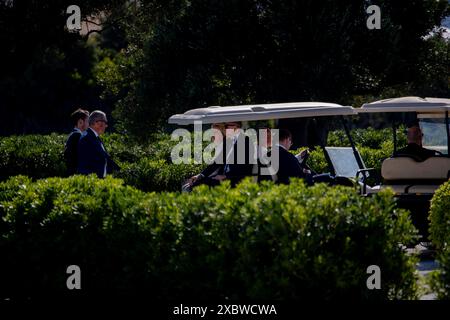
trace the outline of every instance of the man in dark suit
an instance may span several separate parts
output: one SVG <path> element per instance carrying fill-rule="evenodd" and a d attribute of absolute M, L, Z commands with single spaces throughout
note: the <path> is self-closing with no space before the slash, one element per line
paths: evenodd
<path fill-rule="evenodd" d="M 271 153 L 278 152 L 279 156 L 279 166 L 276 179 L 277 183 L 288 184 L 290 183 L 290 178 L 292 177 L 301 178 L 305 179 L 308 184 L 310 184 L 310 179 L 305 173 L 298 160 L 294 155 L 288 152 L 292 145 L 292 135 L 288 130 L 284 129 L 279 129 L 279 143 L 272 147 Z"/>
<path fill-rule="evenodd" d="M 232 186 L 234 186 L 247 176 L 253 175 L 253 165 L 250 158 L 251 143 L 249 137 L 242 133 L 240 122 L 228 122 L 221 129 L 220 146 L 219 151 L 215 158 L 213 163 L 208 166 L 199 174 L 190 178 L 188 183 L 193 187 L 202 184 L 213 186 L 219 185 L 221 181 L 226 179 L 230 180 Z M 215 124 L 213 128 L 219 125 Z"/>
<path fill-rule="evenodd" d="M 213 179 L 220 181 L 226 180 L 230 180 L 231 185 L 234 186 L 240 182 L 243 178 L 253 175 L 254 164 L 252 162 L 252 156 L 256 157 L 256 151 L 255 146 L 252 145 L 249 137 L 244 134 L 241 129 L 241 122 L 230 122 L 225 124 L 226 134 L 225 146 L 223 151 L 226 159 L 223 169 L 223 173 L 216 175 Z M 256 169 L 255 175 L 257 175 L 257 171 Z M 232 147 L 226 147 L 227 145 Z"/>
<path fill-rule="evenodd" d="M 422 142 L 423 134 L 418 124 L 416 124 L 408 128 L 407 137 L 408 145 L 404 148 L 397 150 L 394 156 L 407 156 L 411 157 L 417 161 L 421 162 L 431 157 L 438 155 L 436 151 L 428 149 L 422 147 Z"/>
<path fill-rule="evenodd" d="M 86 131 L 86 134 L 82 136 L 78 144 L 78 173 L 83 174 L 88 174 L 95 173 L 100 178 L 104 178 L 107 174 L 111 173 L 119 168 L 111 158 L 101 140 L 100 137 L 105 131 L 108 124 L 106 114 L 101 111 L 93 111 L 89 118 L 89 127 Z"/>
<path fill-rule="evenodd" d="M 65 144 L 64 153 L 64 158 L 66 163 L 68 175 L 74 175 L 77 171 L 77 165 L 78 159 L 77 153 L 78 143 L 84 131 L 88 128 L 89 124 L 89 112 L 80 108 L 71 114 L 71 119 L 74 127 L 67 140 Z"/>

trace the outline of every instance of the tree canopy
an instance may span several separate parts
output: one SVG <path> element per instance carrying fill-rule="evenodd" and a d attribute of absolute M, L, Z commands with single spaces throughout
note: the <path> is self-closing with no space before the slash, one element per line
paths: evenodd
<path fill-rule="evenodd" d="M 194 0 L 162 1 L 156 0 L 120 1 L 81 1 L 79 5 L 85 18 L 98 13 L 104 14 L 103 31 L 88 38 L 64 30 L 68 0 L 43 3 L 36 1 L 14 1 L 14 7 L 1 6 L 0 33 L 7 50 L 2 50 L 1 99 L 10 122 L 0 133 L 31 132 L 61 129 L 66 123 L 62 121 L 76 105 L 110 110 L 120 127 L 137 136 L 145 137 L 153 132 L 163 130 L 171 114 L 193 108 L 215 105 L 301 101 L 317 100 L 358 105 L 364 99 L 396 95 L 449 96 L 449 43 L 438 34 L 427 36 L 450 13 L 448 1 L 422 0 L 377 1 L 355 0 L 332 1 L 294 0 Z M 365 9 L 373 3 L 381 8 L 381 30 L 369 30 L 365 24 L 369 16 Z"/>

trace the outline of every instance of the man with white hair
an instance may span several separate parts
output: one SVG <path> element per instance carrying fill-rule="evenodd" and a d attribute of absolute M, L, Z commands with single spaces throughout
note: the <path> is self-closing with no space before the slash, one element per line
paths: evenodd
<path fill-rule="evenodd" d="M 105 131 L 108 125 L 106 115 L 103 111 L 96 110 L 91 113 L 89 117 L 89 126 L 84 136 L 82 136 L 78 144 L 78 173 L 83 174 L 88 174 L 95 173 L 100 178 L 104 178 L 109 173 L 111 173 L 119 168 L 111 158 L 101 140 L 100 137 Z"/>

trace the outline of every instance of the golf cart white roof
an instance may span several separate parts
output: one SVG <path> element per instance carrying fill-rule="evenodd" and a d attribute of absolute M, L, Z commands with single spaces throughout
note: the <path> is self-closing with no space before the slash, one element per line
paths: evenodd
<path fill-rule="evenodd" d="M 409 97 L 403 97 L 399 98 L 395 98 L 382 100 L 364 104 L 360 109 L 356 109 L 358 113 L 374 113 L 397 112 L 417 112 L 421 113 L 432 112 L 438 112 L 442 113 L 446 111 L 450 111 L 450 99 L 440 98 L 431 98 Z"/>
<path fill-rule="evenodd" d="M 338 104 L 318 102 L 295 102 L 291 103 L 264 104 L 254 105 L 226 106 L 212 106 L 205 108 L 192 109 L 182 114 L 177 114 L 170 117 L 168 122 L 171 124 L 186 125 L 192 124 L 196 121 L 200 121 L 205 124 L 231 122 L 244 121 L 251 121 L 275 119 L 290 118 L 312 117 L 325 116 L 348 115 L 352 115 L 356 114 L 356 110 L 349 106 L 343 106 Z"/>

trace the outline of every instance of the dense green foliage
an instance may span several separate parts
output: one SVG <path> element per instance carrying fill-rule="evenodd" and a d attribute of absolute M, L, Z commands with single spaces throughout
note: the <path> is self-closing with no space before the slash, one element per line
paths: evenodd
<path fill-rule="evenodd" d="M 374 168 L 379 171 L 380 171 L 383 160 L 390 157 L 393 152 L 393 134 L 391 129 L 376 129 L 369 127 L 365 129 L 357 129 L 351 130 L 351 136 L 367 168 Z M 312 150 L 309 164 L 312 169 L 319 173 L 330 171 L 322 149 L 317 147 Z M 343 129 L 329 132 L 326 146 L 345 147 L 350 147 L 350 143 Z M 397 130 L 398 147 L 406 146 L 406 136 L 404 133 L 404 128 L 402 127 Z M 294 153 L 299 153 L 297 149 Z"/>
<path fill-rule="evenodd" d="M 123 170 L 114 174 L 124 179 L 127 184 L 137 187 L 145 191 L 176 191 L 180 190 L 182 182 L 187 178 L 201 171 L 202 165 L 172 165 L 170 158 L 171 147 L 177 143 L 171 140 L 168 135 L 154 135 L 153 142 L 145 144 L 139 144 L 130 140 L 126 136 L 117 134 L 107 134 L 103 140 L 113 158 Z M 66 168 L 63 157 L 63 152 L 66 136 L 54 134 L 50 135 L 36 135 L 0 137 L 0 180 L 4 180 L 11 176 L 18 175 L 25 175 L 35 179 L 58 176 L 62 177 L 66 175 Z"/>
<path fill-rule="evenodd" d="M 132 14 L 124 23 L 132 49 L 129 56 L 133 67 L 122 69 L 128 94 L 116 106 L 115 115 L 133 135 L 146 137 L 149 128 L 158 128 L 166 125 L 166 120 L 171 114 L 210 105 L 304 101 L 330 101 L 358 106 L 356 97 L 363 96 L 368 101 L 375 98 L 409 95 L 444 96 L 448 94 L 449 82 L 445 70 L 448 65 L 447 52 L 448 44 L 439 36 L 427 41 L 423 38 L 438 24 L 448 9 L 446 1 L 393 1 L 383 0 L 377 2 L 382 12 L 382 29 L 373 31 L 366 29 L 368 1 L 345 0 L 336 5 L 336 1 L 257 1 L 253 0 L 227 1 L 207 0 L 189 1 L 181 0 L 162 6 L 156 1 L 143 1 L 140 9 L 143 14 L 134 19 Z M 149 25 L 147 32 L 134 36 L 141 25 Z"/>
<path fill-rule="evenodd" d="M 81 0 L 76 3 L 81 8 L 81 18 L 102 25 L 102 30 L 86 35 L 66 31 L 67 7 L 73 3 L 67 0 L 44 1 L 34 0 L 0 1 L 0 40 L 4 48 L 0 52 L 0 89 L 2 116 L 9 120 L 0 125 L 0 134 L 47 133 L 68 128 L 70 112 L 79 106 L 89 109 L 102 109 L 116 116 L 111 120 L 122 122 L 121 128 L 138 137 L 147 138 L 154 132 L 163 130 L 170 114 L 208 105 L 302 101 L 329 101 L 357 106 L 374 99 L 408 95 L 429 96 L 447 96 L 449 91 L 448 66 L 449 42 L 439 35 L 424 37 L 450 13 L 447 0 L 378 0 L 382 18 L 380 30 L 368 30 L 366 24 L 368 16 L 366 10 L 370 2 L 363 0 L 323 1 L 212 0 L 178 1 L 146 0 L 139 1 L 117 0 Z"/>
<path fill-rule="evenodd" d="M 35 178 L 40 178 L 56 176 L 64 176 L 66 171 L 65 164 L 63 160 L 63 150 L 66 137 L 61 135 L 51 134 L 53 135 L 30 135 L 22 136 L 0 137 L 0 181 L 12 176 L 20 174 Z"/>
<path fill-rule="evenodd" d="M 298 179 L 290 185 L 255 184 L 248 181 L 230 190 L 228 183 L 216 188 L 200 187 L 192 193 L 144 193 L 111 178 L 99 179 L 92 176 L 76 176 L 69 178 L 53 178 L 32 182 L 29 178 L 15 177 L 0 184 L 0 221 L 2 257 L 0 272 L 2 298 L 44 296 L 48 293 L 66 295 L 67 265 L 78 264 L 82 271 L 82 294 L 130 294 L 143 291 L 146 297 L 166 299 L 193 298 L 197 300 L 230 299 L 365 299 L 414 298 L 415 292 L 414 259 L 406 255 L 399 243 L 408 244 L 416 235 L 407 212 L 396 208 L 391 194 L 388 190 L 369 198 L 361 197 L 348 188 L 317 185 L 308 188 Z M 380 266 L 382 273 L 382 290 L 368 290 L 366 268 L 373 264 Z"/>
<path fill-rule="evenodd" d="M 450 183 L 445 183 L 436 191 L 433 198 L 431 202 L 430 213 L 430 236 L 433 242 L 440 251 L 450 244 Z"/>
<path fill-rule="evenodd" d="M 114 176 L 124 179 L 125 183 L 136 187 L 144 191 L 179 191 L 181 185 L 185 179 L 201 171 L 204 165 L 190 164 L 184 164 L 176 165 L 172 164 L 170 155 L 172 148 L 177 142 L 171 140 L 169 135 L 165 134 L 154 135 L 145 142 L 136 142 L 125 135 L 113 134 L 106 134 L 103 140 L 109 152 L 123 169 Z M 11 176 L 18 175 L 26 175 L 34 179 L 57 176 L 65 176 L 65 165 L 63 159 L 63 148 L 66 137 L 62 135 L 53 134 L 49 135 L 36 135 L 0 137 L 0 180 L 4 180 Z M 392 141 L 392 135 L 389 129 L 376 130 L 369 128 L 365 130 L 357 129 L 352 131 L 352 135 L 367 167 L 380 169 L 382 161 L 390 156 L 393 150 Z M 319 173 L 330 172 L 321 148 L 317 148 L 311 151 L 311 156 L 308 161 L 312 169 Z M 342 131 L 331 131 L 328 137 L 328 146 L 349 146 L 347 139 Z M 399 144 L 404 143 L 404 136 L 400 135 Z"/>
<path fill-rule="evenodd" d="M 439 269 L 433 272 L 431 280 L 431 287 L 435 293 L 436 292 L 439 299 L 450 300 L 450 250 L 448 246 L 442 251 L 438 254 L 437 259 L 439 265 Z"/>
<path fill-rule="evenodd" d="M 180 191 L 183 181 L 197 174 L 202 170 L 203 166 L 194 164 L 178 164 L 176 165 L 161 159 L 157 160 L 149 158 L 144 158 L 135 163 L 127 163 L 123 165 L 122 170 L 113 176 L 124 179 L 126 184 L 131 185 L 144 191 Z"/>
<path fill-rule="evenodd" d="M 430 217 L 430 236 L 438 251 L 438 255 L 437 259 L 441 268 L 433 275 L 432 287 L 438 294 L 439 298 L 450 300 L 450 183 L 446 183 L 437 190 L 431 202 Z"/>
<path fill-rule="evenodd" d="M 351 130 L 351 136 L 355 144 L 359 147 L 363 147 L 373 149 L 387 149 L 393 150 L 392 141 L 393 137 L 393 133 L 392 129 L 387 128 L 381 129 L 375 129 L 371 127 L 369 127 L 362 129 L 357 129 Z M 339 147 L 340 146 L 350 146 L 348 139 L 343 130 L 337 130 L 329 133 L 328 138 L 327 145 Z M 398 141 L 398 146 L 405 146 L 407 142 L 405 132 L 404 134 L 405 128 L 403 127 L 398 128 L 396 133 Z M 383 143 L 391 143 L 391 145 L 386 145 Z"/>
<path fill-rule="evenodd" d="M 96 47 L 93 39 L 66 30 L 66 20 L 70 15 L 65 12 L 69 5 L 74 5 L 73 1 L 65 0 L 42 1 L 38 0 L 15 0 L 13 1 L 0 1 L 0 40 L 2 47 L 0 54 L 0 88 L 2 119 L 9 119 L 0 126 L 0 134 L 46 133 L 62 130 L 68 126 L 70 113 L 80 105 L 89 108 L 101 108 L 110 111 L 112 106 L 108 101 L 100 101 L 101 89 L 94 76 L 95 65 L 102 59 L 101 49 Z M 123 1 L 119 0 L 82 0 L 75 3 L 80 7 L 82 20 L 108 10 Z"/>

